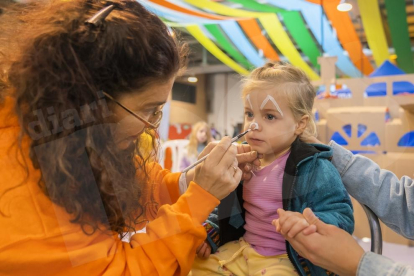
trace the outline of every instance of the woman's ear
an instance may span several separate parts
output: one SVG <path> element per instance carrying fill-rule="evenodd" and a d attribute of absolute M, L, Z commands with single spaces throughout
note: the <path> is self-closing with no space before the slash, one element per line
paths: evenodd
<path fill-rule="evenodd" d="M 295 132 L 295 134 L 299 136 L 300 135 L 304 132 L 306 128 L 309 121 L 309 115 L 303 115 L 298 122 L 297 125 Z"/>

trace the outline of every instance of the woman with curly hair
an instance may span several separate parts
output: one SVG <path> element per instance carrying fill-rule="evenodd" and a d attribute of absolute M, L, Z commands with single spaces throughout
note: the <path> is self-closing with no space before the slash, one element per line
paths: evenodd
<path fill-rule="evenodd" d="M 162 21 L 133 0 L 105 2 L 90 0 L 72 0 L 32 4 L 21 16 L 22 31 L 14 32 L 16 50 L 7 67 L 4 62 L 0 74 L 8 75 L 2 85 L 0 111 L 0 275 L 187 275 L 195 256 L 196 249 L 206 237 L 202 223 L 225 196 L 235 189 L 242 176 L 241 163 L 255 160 L 257 154 L 248 149 L 231 145 L 230 138 L 224 138 L 217 146 L 209 145 L 201 155 L 211 152 L 206 161 L 185 175 L 171 173 L 152 162 L 157 154 L 147 155 L 139 137 L 145 132 L 154 137 L 152 148 L 157 149 L 156 131 L 162 116 L 161 110 L 169 95 L 176 75 L 183 66 L 184 47 L 179 45 Z M 131 238 L 124 242 L 126 236 Z"/>

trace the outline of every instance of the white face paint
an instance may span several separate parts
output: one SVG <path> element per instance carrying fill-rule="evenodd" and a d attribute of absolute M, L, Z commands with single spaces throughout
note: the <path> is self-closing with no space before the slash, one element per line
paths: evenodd
<path fill-rule="evenodd" d="M 262 103 L 260 107 L 260 109 L 261 111 L 269 100 L 274 104 L 277 110 L 281 115 L 283 117 L 284 117 L 283 113 L 280 108 L 278 104 L 274 98 L 270 95 L 267 95 L 267 96 Z"/>
<path fill-rule="evenodd" d="M 249 125 L 249 129 L 254 130 L 260 129 L 259 128 L 259 127 L 258 123 L 254 122 L 253 122 Z"/>
<path fill-rule="evenodd" d="M 253 109 L 252 104 L 250 98 L 250 94 L 248 94 L 246 98 L 246 100 L 247 100 L 249 104 L 251 109 Z"/>

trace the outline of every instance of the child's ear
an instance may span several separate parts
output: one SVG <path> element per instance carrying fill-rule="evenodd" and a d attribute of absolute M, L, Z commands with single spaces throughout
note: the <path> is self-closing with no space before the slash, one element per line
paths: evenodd
<path fill-rule="evenodd" d="M 297 125 L 295 132 L 295 134 L 299 136 L 300 135 L 304 132 L 306 128 L 309 121 L 309 115 L 303 115 L 298 122 Z"/>

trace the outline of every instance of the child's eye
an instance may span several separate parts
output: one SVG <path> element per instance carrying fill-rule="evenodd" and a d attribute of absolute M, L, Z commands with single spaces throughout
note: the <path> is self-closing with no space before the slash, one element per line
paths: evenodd
<path fill-rule="evenodd" d="M 253 113 L 248 111 L 246 111 L 245 114 L 248 118 L 253 118 Z"/>
<path fill-rule="evenodd" d="M 271 114 L 266 114 L 265 117 L 267 120 L 273 120 L 277 118 L 273 115 Z"/>

